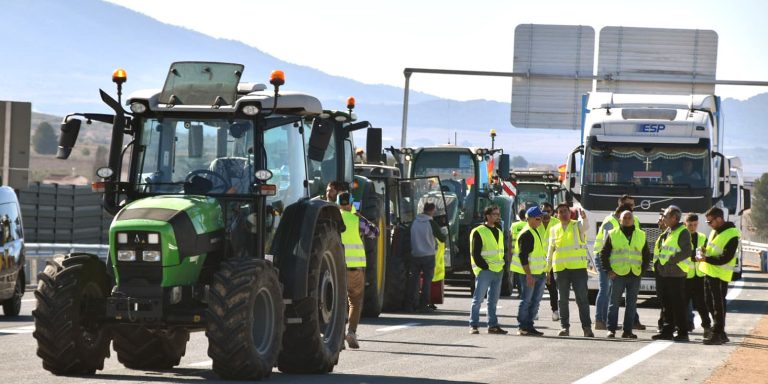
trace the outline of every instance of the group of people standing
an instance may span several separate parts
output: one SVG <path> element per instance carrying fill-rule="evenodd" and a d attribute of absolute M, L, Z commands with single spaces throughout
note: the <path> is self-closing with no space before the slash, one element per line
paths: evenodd
<path fill-rule="evenodd" d="M 633 329 L 646 329 L 640 322 L 637 312 L 637 298 L 643 271 L 653 269 L 661 307 L 658 333 L 651 338 L 655 340 L 689 341 L 689 331 L 694 329 L 692 308 L 699 313 L 704 331 L 704 344 L 717 345 L 729 341 L 724 329 L 727 287 L 733 276 L 740 233 L 733 223 L 725 221 L 723 209 L 712 207 L 704 214 L 711 229 L 709 238 L 698 231 L 698 215 L 688 214 L 683 223 L 683 212 L 672 204 L 662 212 L 659 222 L 662 232 L 651 251 L 648 245 L 646 233 L 633 213 L 635 200 L 626 194 L 619 199 L 617 210 L 605 218 L 599 228 L 594 247 L 600 283 L 596 303 L 595 330 L 607 330 L 606 338 L 615 338 L 619 329 L 618 315 L 621 298 L 625 296 L 625 307 L 621 338 L 636 339 Z M 520 299 L 517 316 L 519 336 L 539 336 L 544 334 L 533 327 L 545 286 L 556 292 L 557 309 L 553 306 L 553 320 L 559 320 L 561 327 L 558 336 L 570 336 L 569 295 L 573 289 L 584 337 L 594 337 L 589 305 L 587 284 L 589 263 L 586 232 L 589 225 L 586 213 L 580 209 L 576 215 L 568 204 L 562 203 L 555 207 L 557 222 L 551 220 L 552 206 L 546 203 L 525 210 L 524 220 L 513 224 L 509 268 L 517 277 L 520 289 Z M 485 222 L 472 230 L 470 240 L 472 264 L 476 279 L 470 314 L 470 333 L 479 334 L 479 310 L 484 298 L 488 298 L 487 313 L 488 334 L 507 334 L 499 325 L 496 311 L 505 259 L 504 231 L 500 228 L 499 207 L 489 206 L 484 210 Z"/>

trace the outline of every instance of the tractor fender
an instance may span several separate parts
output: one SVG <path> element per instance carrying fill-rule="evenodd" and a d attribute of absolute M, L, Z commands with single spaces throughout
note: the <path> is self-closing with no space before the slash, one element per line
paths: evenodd
<path fill-rule="evenodd" d="M 296 300 L 306 297 L 309 291 L 307 287 L 310 257 L 312 248 L 313 235 L 319 222 L 326 221 L 333 223 L 340 233 L 345 230 L 338 206 L 319 199 L 303 199 L 287 207 L 281 217 L 270 252 L 273 256 L 274 264 L 279 270 L 280 281 L 283 286 L 283 297 L 287 299 Z"/>

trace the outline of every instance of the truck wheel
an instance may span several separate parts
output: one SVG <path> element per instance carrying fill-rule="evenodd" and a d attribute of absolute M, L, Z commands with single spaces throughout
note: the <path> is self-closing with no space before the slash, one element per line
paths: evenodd
<path fill-rule="evenodd" d="M 17 277 L 13 296 L 9 299 L 3 302 L 2 304 L 4 315 L 8 317 L 14 317 L 19 315 L 21 307 L 21 302 L 24 292 L 24 270 L 22 269 Z"/>
<path fill-rule="evenodd" d="M 280 348 L 284 325 L 284 305 L 277 273 L 270 263 L 263 260 L 251 259 L 225 260 L 214 276 L 210 291 L 209 307 L 207 313 L 207 327 L 206 334 L 209 343 L 208 354 L 213 361 L 213 370 L 221 377 L 227 379 L 258 380 L 269 376 L 276 361 Z"/>
<path fill-rule="evenodd" d="M 298 321 L 289 321 L 283 336 L 283 347 L 278 360 L 278 368 L 284 373 L 322 373 L 331 372 L 336 364 L 343 344 L 346 315 L 346 267 L 343 249 L 338 231 L 330 221 L 320 221 L 317 225 L 313 238 L 309 265 L 308 282 L 308 297 L 295 301 L 286 307 L 286 313 Z"/>
<path fill-rule="evenodd" d="M 367 257 L 365 275 L 366 273 L 364 296 L 364 303 L 362 311 L 362 316 L 372 318 L 378 317 L 381 312 L 384 299 L 385 275 L 387 259 L 386 246 L 386 227 L 383 216 L 378 221 L 379 235 L 374 239 L 365 239 L 366 253 L 369 254 L 369 248 L 371 257 Z"/>
<path fill-rule="evenodd" d="M 410 232 L 408 226 L 397 226 L 392 241 L 393 247 L 390 256 L 387 260 L 386 275 L 386 284 L 384 294 L 384 301 L 383 306 L 385 311 L 393 312 L 403 310 L 405 305 L 406 297 L 408 273 L 407 263 L 404 257 L 406 253 L 410 253 Z"/>
<path fill-rule="evenodd" d="M 187 341 L 189 340 L 189 332 L 184 329 L 175 329 L 168 331 L 153 331 L 141 326 L 126 325 L 117 327 L 113 331 L 113 347 L 119 360 L 126 368 L 135 369 L 160 370 L 169 369 L 179 364 L 181 357 L 185 355 Z"/>
<path fill-rule="evenodd" d="M 44 270 L 39 276 L 38 288 L 35 292 L 37 307 L 32 313 L 35 319 L 35 330 L 33 335 L 37 342 L 37 355 L 43 359 L 43 368 L 57 375 L 92 375 L 97 370 L 103 369 L 104 360 L 109 354 L 110 333 L 101 322 L 105 313 L 105 302 L 108 292 L 105 265 L 94 256 L 77 254 L 65 256 L 58 255 L 53 260 L 48 262 Z"/>

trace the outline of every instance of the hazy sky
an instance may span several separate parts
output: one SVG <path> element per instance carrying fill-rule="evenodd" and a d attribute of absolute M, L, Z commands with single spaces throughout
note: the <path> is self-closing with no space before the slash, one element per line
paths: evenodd
<path fill-rule="evenodd" d="M 597 35 L 603 26 L 618 26 L 705 29 L 715 30 L 719 36 L 717 78 L 723 80 L 749 80 L 768 81 L 768 0 L 704 0 L 692 1 L 670 0 L 540 0 L 532 1 L 498 0 L 482 1 L 426 0 L 348 1 L 326 0 L 161 0 L 106 0 L 148 15 L 162 22 L 198 31 L 214 37 L 239 40 L 283 60 L 316 68 L 333 75 L 348 77 L 366 83 L 379 83 L 400 86 L 404 85 L 403 68 L 412 67 L 512 72 L 514 27 L 523 23 L 581 25 L 593 26 Z M 443 97 L 462 100 L 483 98 L 509 102 L 511 89 L 510 79 L 446 76 L 415 74 L 410 82 L 412 88 Z M 768 92 L 766 87 L 719 87 L 716 92 L 722 96 L 744 99 L 757 93 Z"/>

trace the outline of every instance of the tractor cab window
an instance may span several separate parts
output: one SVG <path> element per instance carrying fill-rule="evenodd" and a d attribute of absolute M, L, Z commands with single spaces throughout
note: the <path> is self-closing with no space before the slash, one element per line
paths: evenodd
<path fill-rule="evenodd" d="M 253 158 L 248 140 L 253 126 L 251 122 L 246 120 L 165 118 L 161 119 L 148 119 L 144 121 L 138 153 L 139 160 L 134 171 L 137 180 L 136 187 L 140 192 L 151 193 L 247 193 L 247 186 L 252 184 L 252 173 L 247 172 Z"/>
<path fill-rule="evenodd" d="M 317 161 L 309 159 L 307 163 L 310 191 L 310 196 L 324 196 L 327 184 L 332 181 L 339 179 L 338 168 L 335 131 L 331 137 L 323 157 L 322 161 Z M 308 145 L 310 134 L 308 133 L 304 135 L 306 141 L 304 146 Z M 305 132 L 311 131 L 311 123 L 305 126 Z"/>
<path fill-rule="evenodd" d="M 277 185 L 277 194 L 268 198 L 268 202 L 279 202 L 278 205 L 286 206 L 295 202 L 306 195 L 306 190 L 304 186 L 305 176 L 305 160 L 304 153 L 301 149 L 303 145 L 303 137 L 295 123 L 291 123 L 268 129 L 264 134 L 264 152 L 266 156 L 267 167 L 274 175 L 268 183 Z"/>
<path fill-rule="evenodd" d="M 477 196 L 477 190 L 475 174 L 475 160 L 470 152 L 450 151 L 424 151 L 416 155 L 413 166 L 413 177 L 421 177 L 438 176 L 443 187 L 446 201 L 455 202 L 459 217 L 462 223 L 470 222 L 473 218 L 474 206 Z M 453 207 L 448 207 L 449 212 Z"/>

